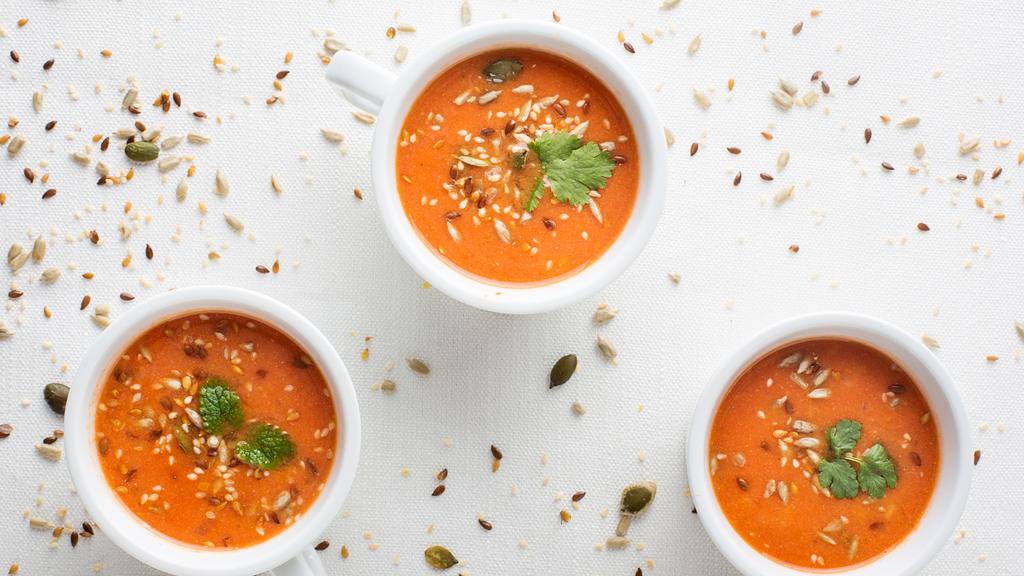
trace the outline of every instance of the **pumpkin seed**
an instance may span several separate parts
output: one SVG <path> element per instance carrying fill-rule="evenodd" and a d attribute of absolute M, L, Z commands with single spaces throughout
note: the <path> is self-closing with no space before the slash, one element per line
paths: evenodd
<path fill-rule="evenodd" d="M 416 373 L 423 376 L 428 376 L 430 373 L 430 368 L 425 363 L 420 360 L 413 358 L 405 358 L 408 365 L 411 370 Z"/>
<path fill-rule="evenodd" d="M 424 554 L 426 562 L 432 567 L 438 569 L 447 569 L 453 566 L 458 562 L 451 552 L 446 548 L 439 546 L 431 546 L 425 550 Z"/>
<path fill-rule="evenodd" d="M 524 151 L 514 154 L 509 157 L 509 162 L 510 168 L 514 171 L 518 172 L 522 170 L 525 165 L 525 161 L 527 153 L 525 149 Z"/>
<path fill-rule="evenodd" d="M 56 281 L 61 275 L 61 270 L 55 267 L 45 270 L 40 276 L 40 281 L 48 283 Z"/>
<path fill-rule="evenodd" d="M 769 91 L 773 101 L 780 109 L 791 109 L 794 102 L 792 96 L 783 90 L 775 89 Z"/>
<path fill-rule="evenodd" d="M 51 460 L 60 460 L 62 452 L 61 449 L 49 444 L 42 444 L 40 445 L 35 445 L 35 447 L 42 456 Z"/>
<path fill-rule="evenodd" d="M 487 66 L 483 72 L 489 82 L 500 83 L 513 80 L 523 71 L 523 63 L 514 59 L 503 59 L 494 62 Z"/>
<path fill-rule="evenodd" d="M 795 95 L 797 93 L 798 89 L 797 85 L 791 80 L 787 78 L 779 77 L 779 82 L 780 86 L 785 92 L 791 96 Z"/>
<path fill-rule="evenodd" d="M 497 99 L 501 92 L 500 89 L 496 91 L 491 91 L 487 92 L 482 95 L 477 99 L 477 103 L 482 106 L 487 104 Z"/>
<path fill-rule="evenodd" d="M 619 364 L 616 359 L 617 355 L 617 349 L 611 341 L 604 336 L 598 335 L 597 338 L 597 346 L 604 355 L 607 358 L 617 365 Z"/>
<path fill-rule="evenodd" d="M 380 385 L 380 389 L 384 392 L 392 393 L 396 391 L 396 384 L 393 380 L 384 379 Z"/>
<path fill-rule="evenodd" d="M 229 183 L 225 172 L 219 167 L 218 167 L 215 178 L 215 194 L 222 196 L 228 195 L 229 191 Z"/>
<path fill-rule="evenodd" d="M 586 411 L 586 407 L 582 403 L 577 400 L 572 403 L 572 408 L 574 412 L 578 415 L 583 415 Z"/>
<path fill-rule="evenodd" d="M 45 401 L 54 412 L 63 416 L 65 413 L 66 404 L 69 392 L 69 387 L 60 383 L 49 383 L 44 388 L 43 392 Z"/>
<path fill-rule="evenodd" d="M 708 95 L 704 92 L 694 87 L 693 88 L 694 98 L 706 111 L 712 104 L 712 103 Z"/>
<path fill-rule="evenodd" d="M 230 227 L 236 231 L 240 231 L 244 230 L 245 226 L 244 224 L 238 217 L 224 213 L 225 218 Z"/>
<path fill-rule="evenodd" d="M 179 201 L 184 201 L 187 197 L 188 192 L 188 188 L 187 177 L 183 177 L 177 186 L 176 191 L 176 196 Z"/>
<path fill-rule="evenodd" d="M 148 162 L 156 159 L 159 155 L 159 149 L 156 145 L 149 142 L 141 141 L 135 141 L 126 145 L 124 154 L 132 160 L 139 162 Z"/>
<path fill-rule="evenodd" d="M 565 384 L 572 376 L 575 372 L 577 367 L 577 358 L 575 354 L 568 354 L 559 359 L 552 368 L 549 379 L 549 389 L 558 386 Z"/>
<path fill-rule="evenodd" d="M 333 142 L 340 142 L 344 141 L 344 134 L 340 131 L 329 128 L 320 128 L 321 131 L 325 138 Z"/>
<path fill-rule="evenodd" d="M 691 42 L 688 47 L 688 53 L 692 54 L 696 52 L 699 48 L 701 43 L 701 34 L 703 33 L 699 33 Z"/>
<path fill-rule="evenodd" d="M 645 511 L 653 501 L 657 488 L 655 482 L 639 482 L 626 487 L 623 491 L 620 503 L 620 510 L 623 515 L 638 515 Z"/>
<path fill-rule="evenodd" d="M 608 538 L 606 542 L 606 546 L 610 549 L 620 549 L 625 547 L 630 544 L 633 540 L 618 536 L 613 536 Z"/>
<path fill-rule="evenodd" d="M 24 137 L 19 135 L 13 138 L 8 145 L 8 152 L 10 156 L 14 156 L 21 150 L 27 140 Z"/>
<path fill-rule="evenodd" d="M 779 155 L 777 162 L 777 169 L 780 171 L 787 165 L 790 157 L 790 154 L 788 150 L 783 150 Z"/>
<path fill-rule="evenodd" d="M 622 537 L 626 536 L 631 523 L 632 515 L 622 515 L 616 527 L 615 532 L 617 536 Z"/>

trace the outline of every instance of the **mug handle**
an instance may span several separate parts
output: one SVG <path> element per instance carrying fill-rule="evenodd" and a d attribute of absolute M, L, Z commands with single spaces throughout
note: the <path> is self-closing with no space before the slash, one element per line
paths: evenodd
<path fill-rule="evenodd" d="M 296 556 L 278 567 L 271 569 L 266 573 L 270 576 L 327 576 L 327 573 L 317 553 L 310 544 L 308 545 Z"/>
<path fill-rule="evenodd" d="M 398 76 L 364 58 L 346 50 L 341 50 L 334 55 L 326 71 L 326 79 L 342 88 L 347 99 L 353 104 L 367 112 L 377 114 Z"/>

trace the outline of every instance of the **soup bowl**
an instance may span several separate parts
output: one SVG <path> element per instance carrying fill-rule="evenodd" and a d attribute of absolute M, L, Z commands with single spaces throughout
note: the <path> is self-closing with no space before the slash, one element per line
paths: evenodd
<path fill-rule="evenodd" d="M 687 470 L 692 497 L 700 519 L 711 539 L 722 553 L 739 571 L 748 576 L 789 576 L 835 571 L 850 576 L 885 574 L 889 576 L 908 576 L 921 570 L 940 550 L 956 526 L 968 499 L 973 464 L 971 431 L 966 410 L 953 380 L 932 352 L 923 343 L 892 324 L 867 316 L 851 313 L 827 312 L 801 315 L 768 327 L 743 344 L 715 370 L 698 401 L 691 425 L 687 449 Z M 767 353 L 789 342 L 815 337 L 839 337 L 862 341 L 886 352 L 903 366 L 914 378 L 927 402 L 939 432 L 941 463 L 931 501 L 915 530 L 889 552 L 869 562 L 835 570 L 794 568 L 780 564 L 756 551 L 737 534 L 720 508 L 711 484 L 709 438 L 713 420 L 723 399 L 736 379 L 753 363 Z"/>
<path fill-rule="evenodd" d="M 395 247 L 411 267 L 429 283 L 455 299 L 481 309 L 512 314 L 538 313 L 558 309 L 584 300 L 613 282 L 637 259 L 653 233 L 661 212 L 667 188 L 667 148 L 664 130 L 650 97 L 631 70 L 613 52 L 581 33 L 554 23 L 523 20 L 501 20 L 468 27 L 445 38 L 408 63 L 399 77 L 353 53 L 343 50 L 334 55 L 325 73 L 328 80 L 340 86 L 353 104 L 377 115 L 370 159 L 372 182 L 380 217 Z M 527 287 L 496 286 L 464 275 L 439 259 L 422 241 L 405 213 L 396 185 L 396 148 L 406 114 L 423 89 L 446 68 L 474 54 L 509 45 L 519 45 L 557 54 L 593 73 L 620 102 L 633 127 L 641 163 L 639 185 L 633 211 L 621 234 L 602 256 L 572 276 L 543 285 Z"/>
<path fill-rule="evenodd" d="M 96 340 L 86 354 L 75 375 L 66 407 L 65 419 L 67 456 L 73 483 L 87 510 L 106 535 L 125 551 L 146 564 L 172 574 L 195 576 L 242 576 L 268 571 L 275 576 L 323 576 L 325 572 L 319 559 L 310 545 L 333 520 L 353 482 L 360 450 L 360 417 L 354 388 L 344 365 L 330 342 L 314 325 L 294 310 L 271 298 L 245 289 L 223 286 L 197 286 L 164 293 L 142 302 L 114 321 Z M 108 484 L 100 465 L 95 430 L 95 417 L 105 376 L 126 347 L 138 336 L 163 320 L 201 311 L 214 311 L 236 313 L 266 323 L 288 336 L 306 351 L 321 371 L 331 392 L 339 430 L 338 448 L 327 483 L 312 506 L 291 526 L 262 543 L 234 550 L 205 549 L 180 543 L 158 533 L 146 525 L 123 504 Z"/>

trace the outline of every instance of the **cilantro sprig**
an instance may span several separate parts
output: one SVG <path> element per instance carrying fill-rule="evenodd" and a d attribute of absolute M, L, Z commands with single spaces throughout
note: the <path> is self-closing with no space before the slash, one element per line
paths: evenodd
<path fill-rule="evenodd" d="M 238 442 L 235 446 L 235 453 L 241 460 L 254 467 L 265 470 L 273 469 L 291 459 L 294 455 L 296 447 L 289 434 L 278 428 L 265 423 L 259 423 L 250 427 L 245 439 Z"/>
<path fill-rule="evenodd" d="M 867 492 L 872 498 L 881 498 L 885 496 L 886 487 L 894 489 L 898 483 L 894 465 L 881 444 L 876 443 L 859 457 L 853 456 L 852 452 L 862 435 L 863 424 L 854 420 L 845 419 L 837 422 L 835 426 L 827 428 L 826 435 L 830 453 L 827 457 L 821 460 L 818 466 L 820 486 L 829 490 L 837 498 L 856 498 L 860 491 Z M 851 463 L 856 463 L 859 467 L 855 470 Z"/>
<path fill-rule="evenodd" d="M 528 146 L 537 155 L 548 183 L 556 200 L 576 206 L 587 204 L 590 200 L 589 191 L 605 188 L 607 179 L 612 176 L 612 171 L 616 165 L 609 152 L 601 150 L 593 141 L 584 143 L 580 137 L 566 132 L 543 133 Z M 533 211 L 543 195 L 545 184 L 542 176 L 536 181 L 528 199 L 526 210 Z"/>
<path fill-rule="evenodd" d="M 228 387 L 227 383 L 216 378 L 210 378 L 205 382 L 200 391 L 199 404 L 199 413 L 202 419 L 203 427 L 211 434 L 218 435 L 223 434 L 228 425 L 236 430 L 245 422 L 240 400 L 232 389 Z"/>

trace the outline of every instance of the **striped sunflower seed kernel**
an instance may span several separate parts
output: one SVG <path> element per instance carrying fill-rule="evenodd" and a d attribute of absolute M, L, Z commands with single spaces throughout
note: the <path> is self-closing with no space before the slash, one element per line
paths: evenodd
<path fill-rule="evenodd" d="M 187 135 L 187 140 L 192 143 L 201 144 L 208 143 L 211 139 L 211 137 L 203 133 L 194 131 L 190 131 Z"/>
<path fill-rule="evenodd" d="M 819 97 L 818 93 L 812 90 L 805 94 L 802 98 L 805 106 L 808 108 L 812 107 Z"/>
<path fill-rule="evenodd" d="M 614 344 L 607 338 L 601 335 L 597 335 L 597 345 L 599 349 L 606 358 L 610 360 L 616 365 L 619 365 L 616 358 L 618 353 Z"/>
<path fill-rule="evenodd" d="M 40 234 L 37 238 L 34 244 L 32 252 L 32 256 L 33 260 L 37 262 L 42 261 L 45 256 L 46 252 L 47 244 L 42 234 Z"/>
<path fill-rule="evenodd" d="M 173 136 L 165 139 L 161 142 L 161 148 L 165 150 L 169 150 L 174 148 L 176 146 L 184 139 L 180 136 Z"/>
<path fill-rule="evenodd" d="M 91 163 L 91 158 L 86 154 L 82 152 L 74 152 L 69 155 L 75 162 L 82 166 L 89 166 Z"/>
<path fill-rule="evenodd" d="M 785 168 L 788 163 L 790 156 L 790 152 L 787 150 L 783 150 L 779 155 L 777 161 L 777 166 L 778 172 Z"/>
<path fill-rule="evenodd" d="M 275 175 L 271 174 L 271 185 L 274 190 L 277 194 L 281 194 L 283 192 L 283 188 L 280 182 Z"/>
<path fill-rule="evenodd" d="M 121 110 L 125 110 L 131 107 L 134 103 L 139 93 L 137 89 L 133 87 L 128 90 L 122 102 Z"/>
<path fill-rule="evenodd" d="M 13 138 L 8 145 L 7 151 L 10 156 L 16 155 L 23 147 L 26 142 L 25 136 L 18 135 Z"/>
<path fill-rule="evenodd" d="M 674 144 L 675 140 L 673 135 L 668 128 L 663 126 L 663 128 L 665 135 L 666 142 L 668 147 L 670 147 Z"/>
<path fill-rule="evenodd" d="M 472 11 L 471 6 L 469 0 L 464 0 L 464 1 L 461 7 L 461 18 L 464 25 L 468 25 L 471 23 L 472 15 Z"/>
<path fill-rule="evenodd" d="M 222 196 L 228 195 L 229 191 L 229 183 L 226 174 L 222 168 L 218 167 L 215 179 L 215 194 Z"/>
<path fill-rule="evenodd" d="M 42 91 L 35 91 L 32 98 L 33 106 L 36 113 L 40 113 L 42 108 L 44 99 L 44 95 Z"/>
<path fill-rule="evenodd" d="M 338 38 L 331 36 L 333 37 L 327 37 L 324 42 L 324 49 L 327 51 L 332 53 L 344 50 L 349 50 L 348 44 Z"/>
<path fill-rule="evenodd" d="M 974 136 L 970 137 L 966 137 L 960 141 L 959 150 L 961 154 L 967 154 L 973 151 L 979 146 L 980 142 L 980 137 Z"/>
<path fill-rule="evenodd" d="M 180 164 L 181 160 L 181 156 L 167 156 L 160 159 L 158 163 L 158 169 L 162 172 L 166 172 L 171 170 L 175 168 Z"/>
<path fill-rule="evenodd" d="M 780 108 L 786 110 L 791 109 L 794 103 L 792 96 L 783 90 L 779 89 L 774 89 L 769 91 L 773 102 Z"/>
<path fill-rule="evenodd" d="M 790 186 L 787 188 L 782 188 L 774 195 L 773 199 L 776 205 L 780 204 L 793 197 L 794 186 Z"/>
<path fill-rule="evenodd" d="M 376 120 L 376 117 L 366 112 L 359 110 L 355 111 L 352 111 L 352 115 L 358 120 L 366 124 L 374 124 Z"/>
<path fill-rule="evenodd" d="M 787 78 L 780 77 L 778 78 L 780 86 L 785 92 L 791 96 L 795 96 L 798 91 L 798 86 L 791 80 Z"/>
<path fill-rule="evenodd" d="M 408 47 L 402 45 L 397 48 L 394 56 L 394 60 L 399 63 L 404 62 L 408 54 Z"/>
<path fill-rule="evenodd" d="M 712 103 L 708 95 L 704 92 L 700 90 L 695 87 L 693 87 L 694 98 L 705 110 L 709 109 Z"/>
<path fill-rule="evenodd" d="M 321 131 L 324 137 L 333 142 L 343 142 L 345 137 L 343 133 L 337 130 L 330 128 L 320 128 Z"/>
<path fill-rule="evenodd" d="M 141 139 L 147 142 L 149 142 L 157 138 L 161 133 L 164 127 L 162 126 L 151 126 L 143 131 L 141 134 Z"/>
<path fill-rule="evenodd" d="M 187 177 L 183 177 L 179 183 L 176 188 L 176 197 L 178 201 L 183 201 L 187 198 L 188 192 L 188 186 Z"/>
<path fill-rule="evenodd" d="M 925 153 L 925 148 L 922 142 L 918 142 L 913 148 L 913 151 L 916 157 L 921 158 Z"/>
<path fill-rule="evenodd" d="M 428 376 L 430 373 L 430 368 L 423 361 L 413 358 L 405 358 L 408 365 L 411 370 L 416 373 L 423 376 Z"/>
<path fill-rule="evenodd" d="M 702 33 L 698 33 L 698 34 L 691 42 L 688 47 L 688 53 L 693 54 L 699 49 L 701 42 L 701 37 Z"/>
<path fill-rule="evenodd" d="M 224 216 L 226 221 L 232 229 L 239 232 L 244 230 L 245 226 L 244 224 L 238 217 L 224 213 Z"/>
<path fill-rule="evenodd" d="M 913 116 L 904 119 L 896 124 L 902 127 L 908 128 L 916 126 L 920 123 L 920 117 Z"/>
<path fill-rule="evenodd" d="M 61 269 L 53 267 L 46 270 L 40 275 L 39 280 L 46 283 L 51 283 L 57 280 L 61 275 Z"/>
<path fill-rule="evenodd" d="M 51 460 L 60 460 L 62 453 L 61 449 L 49 444 L 42 444 L 40 445 L 35 445 L 36 450 L 44 457 Z"/>

